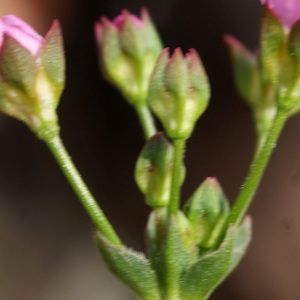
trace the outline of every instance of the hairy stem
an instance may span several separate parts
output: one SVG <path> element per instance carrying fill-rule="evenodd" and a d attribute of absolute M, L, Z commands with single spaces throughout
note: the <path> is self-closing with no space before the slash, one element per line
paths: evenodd
<path fill-rule="evenodd" d="M 157 132 L 156 126 L 155 126 L 153 117 L 147 105 L 145 104 L 141 104 L 143 105 L 136 105 L 134 106 L 140 122 L 146 140 L 147 140 Z"/>
<path fill-rule="evenodd" d="M 78 197 L 81 203 L 92 220 L 95 225 L 108 240 L 116 245 L 121 246 L 122 244 L 119 238 L 94 198 L 84 182 L 66 150 L 61 139 L 58 134 L 56 135 L 43 138 L 55 158 L 57 162 L 74 191 Z"/>
<path fill-rule="evenodd" d="M 185 145 L 186 141 L 183 139 L 174 139 L 173 142 L 174 149 L 173 160 L 172 177 L 171 190 L 170 197 L 170 201 L 168 209 L 168 214 L 169 216 L 177 212 L 179 208 L 180 203 L 180 196 L 182 169 L 182 165 L 184 157 Z"/>
<path fill-rule="evenodd" d="M 279 137 L 287 118 L 286 112 L 281 112 L 279 111 L 273 121 L 273 123 L 266 138 L 263 146 L 261 146 L 260 150 L 254 157 L 249 174 L 234 204 L 232 209 L 228 220 L 228 224 L 239 224 L 243 218 L 251 202 L 258 187 L 262 177 L 265 169 Z"/>

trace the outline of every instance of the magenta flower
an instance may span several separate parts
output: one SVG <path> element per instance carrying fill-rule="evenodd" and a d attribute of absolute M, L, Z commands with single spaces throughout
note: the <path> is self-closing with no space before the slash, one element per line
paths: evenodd
<path fill-rule="evenodd" d="M 300 1 L 298 0 L 261 0 L 262 5 L 267 5 L 268 8 L 278 17 L 280 21 L 285 27 L 290 28 L 298 21 L 300 20 Z"/>
<path fill-rule="evenodd" d="M 4 36 L 5 35 L 9 36 L 14 39 L 24 47 L 34 56 L 35 56 L 40 48 L 43 41 L 43 37 L 38 34 L 32 27 L 16 16 L 12 15 L 6 15 L 0 19 L 0 47 L 2 47 Z"/>

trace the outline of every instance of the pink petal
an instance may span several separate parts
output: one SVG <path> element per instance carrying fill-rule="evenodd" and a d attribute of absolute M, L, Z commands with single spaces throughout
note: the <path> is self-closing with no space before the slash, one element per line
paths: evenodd
<path fill-rule="evenodd" d="M 13 38 L 23 46 L 34 56 L 37 54 L 40 48 L 43 41 L 43 37 L 38 34 L 32 27 L 22 20 L 16 16 L 12 15 L 6 15 L 0 19 L 0 47 L 2 46 L 3 40 L 3 35 L 6 34 Z"/>
<path fill-rule="evenodd" d="M 266 4 L 274 13 L 279 19 L 283 25 L 289 28 L 291 28 L 296 22 L 300 20 L 300 1 L 298 0 L 261 0 L 262 5 Z"/>

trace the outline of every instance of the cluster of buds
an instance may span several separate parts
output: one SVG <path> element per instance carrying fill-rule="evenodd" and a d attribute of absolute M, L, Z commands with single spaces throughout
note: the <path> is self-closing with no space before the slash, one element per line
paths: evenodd
<path fill-rule="evenodd" d="M 215 178 L 207 178 L 187 202 L 183 211 L 180 210 L 168 217 L 167 208 L 163 206 L 157 207 L 152 211 L 148 220 L 146 230 L 147 256 L 125 247 L 117 247 L 104 238 L 100 232 L 95 233 L 95 239 L 103 258 L 113 273 L 128 286 L 139 298 L 148 300 L 177 299 L 188 300 L 195 299 L 207 299 L 218 285 L 227 277 L 240 261 L 249 245 L 251 234 L 251 220 L 248 216 L 239 226 L 229 225 L 225 233 L 223 231 L 229 211 L 228 202 L 220 186 Z"/>
<path fill-rule="evenodd" d="M 206 299 L 214 289 L 231 271 L 242 257 L 249 242 L 251 228 L 249 218 L 240 226 L 226 228 L 226 224 L 229 213 L 228 201 L 216 179 L 210 178 L 204 182 L 187 202 L 183 210 L 179 209 L 170 214 L 169 208 L 172 188 L 175 149 L 162 132 L 154 134 L 147 142 L 136 163 L 135 174 L 136 183 L 145 197 L 145 201 L 153 210 L 148 220 L 146 231 L 147 257 L 124 247 L 113 246 L 99 231 L 95 236 L 101 254 L 112 271 L 142 299 Z M 105 77 L 120 90 L 129 103 L 135 106 L 145 102 L 161 122 L 167 137 L 174 141 L 179 140 L 184 141 L 190 137 L 197 121 L 207 108 L 210 96 L 209 82 L 200 58 L 195 49 L 191 49 L 185 56 L 178 47 L 170 57 L 169 48 L 162 50 L 159 38 L 146 11 L 143 10 L 140 18 L 125 11 L 111 22 L 103 17 L 96 24 L 96 38 L 98 43 L 100 66 Z M 182 163 L 179 167 L 179 179 L 175 184 L 182 185 L 185 175 L 185 169 Z M 212 277 L 207 276 L 213 264 L 215 271 Z"/>
<path fill-rule="evenodd" d="M 163 50 L 161 42 L 147 11 L 143 8 L 140 18 L 124 10 L 121 15 L 111 21 L 103 17 L 96 23 L 95 30 L 99 53 L 100 66 L 104 75 L 124 96 L 132 106 L 148 106 L 161 122 L 165 132 L 174 144 L 174 148 L 162 133 L 156 133 L 147 142 L 136 163 L 135 178 L 138 186 L 145 197 L 145 201 L 153 210 L 149 217 L 146 230 L 147 256 L 133 251 L 118 243 L 113 243 L 100 231 L 96 232 L 95 238 L 103 257 L 109 268 L 141 298 L 147 300 L 176 299 L 188 300 L 207 299 L 215 288 L 234 268 L 242 257 L 249 243 L 251 234 L 251 223 L 250 218 L 229 225 L 230 207 L 222 189 L 216 178 L 208 178 L 199 187 L 181 210 L 177 207 L 170 209 L 175 185 L 181 186 L 185 176 L 185 168 L 175 159 L 183 157 L 184 147 L 180 148 L 193 132 L 196 122 L 208 106 L 210 95 L 209 82 L 200 58 L 195 49 L 191 49 L 185 56 L 178 47 L 170 57 L 169 48 Z M 300 5 L 298 0 L 261 0 L 263 7 L 262 27 L 259 54 L 253 54 L 234 38 L 227 36 L 226 40 L 232 56 L 236 83 L 239 91 L 253 110 L 262 145 L 278 111 L 282 111 L 288 116 L 300 110 Z M 0 111 L 25 122 L 41 139 L 57 134 L 58 129 L 56 109 L 64 86 L 64 59 L 61 33 L 58 22 L 54 21 L 52 26 L 44 38 L 26 23 L 12 15 L 0 18 Z"/>

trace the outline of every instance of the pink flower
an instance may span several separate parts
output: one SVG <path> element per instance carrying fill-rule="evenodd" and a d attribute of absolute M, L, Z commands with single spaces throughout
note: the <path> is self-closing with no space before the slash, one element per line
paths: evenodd
<path fill-rule="evenodd" d="M 59 102 L 60 96 L 64 86 L 65 65 L 63 49 L 62 35 L 58 21 L 55 20 L 45 37 L 40 36 L 32 27 L 16 16 L 12 15 L 8 15 L 0 18 L 0 111 L 24 122 L 36 133 L 42 138 L 42 132 L 46 127 L 50 130 L 51 125 L 57 130 L 56 122 L 57 122 L 56 108 Z"/>
<path fill-rule="evenodd" d="M 288 28 L 290 28 L 298 21 L 300 21 L 300 1 L 298 0 L 261 0 L 261 4 L 263 5 L 267 5 L 267 6 L 279 19 L 282 24 Z"/>
<path fill-rule="evenodd" d="M 43 37 L 38 34 L 32 27 L 14 15 L 6 15 L 0 19 L 0 47 L 1 49 L 4 39 L 4 35 L 7 35 L 14 39 L 25 48 L 34 56 L 37 55 L 43 41 Z"/>

